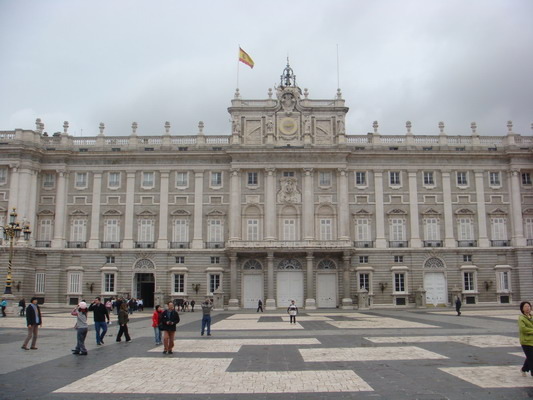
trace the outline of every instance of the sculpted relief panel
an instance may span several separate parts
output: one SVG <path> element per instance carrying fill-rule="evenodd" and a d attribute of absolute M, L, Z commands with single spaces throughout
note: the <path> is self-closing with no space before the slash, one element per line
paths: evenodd
<path fill-rule="evenodd" d="M 301 203 L 301 193 L 297 187 L 297 182 L 295 178 L 291 177 L 284 177 L 280 179 L 280 184 L 281 188 L 277 195 L 277 199 L 278 203 Z"/>

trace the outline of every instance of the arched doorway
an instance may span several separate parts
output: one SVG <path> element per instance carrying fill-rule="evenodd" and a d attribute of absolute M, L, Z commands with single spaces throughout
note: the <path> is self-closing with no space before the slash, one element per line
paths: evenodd
<path fill-rule="evenodd" d="M 263 269 L 262 265 L 258 260 L 250 259 L 243 264 L 242 287 L 242 297 L 243 308 L 250 309 L 257 309 L 259 299 L 265 302 L 264 296 L 263 279 Z"/>
<path fill-rule="evenodd" d="M 316 283 L 317 287 L 317 298 L 316 296 L 317 307 L 322 308 L 336 308 L 337 304 L 337 283 L 336 266 L 335 262 L 330 259 L 322 259 L 317 266 L 317 279 Z"/>
<path fill-rule="evenodd" d="M 155 273 L 155 265 L 150 259 L 138 259 L 134 266 L 133 285 L 132 296 L 136 298 L 142 298 L 143 300 L 144 307 L 151 308 L 154 306 L 155 278 L 154 271 Z"/>
<path fill-rule="evenodd" d="M 295 259 L 285 259 L 278 264 L 277 279 L 277 306 L 282 308 L 286 307 L 290 304 L 291 300 L 295 300 L 296 305 L 299 307 L 303 307 L 304 303 L 304 277 L 301 263 Z"/>
<path fill-rule="evenodd" d="M 436 307 L 440 305 L 447 305 L 447 289 L 445 271 L 445 266 L 442 260 L 435 257 L 427 259 L 424 265 L 424 288 L 426 291 L 426 304 L 435 306 Z"/>

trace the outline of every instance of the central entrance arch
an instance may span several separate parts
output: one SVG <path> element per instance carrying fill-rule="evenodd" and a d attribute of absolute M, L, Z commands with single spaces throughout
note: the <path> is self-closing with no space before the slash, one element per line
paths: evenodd
<path fill-rule="evenodd" d="M 426 260 L 424 267 L 424 288 L 426 291 L 426 305 L 440 306 L 447 305 L 447 288 L 444 262 L 439 258 L 433 257 Z"/>
<path fill-rule="evenodd" d="M 149 308 L 153 308 L 154 304 L 155 280 L 155 265 L 151 260 L 144 258 L 136 261 L 133 270 L 134 273 L 133 278 L 133 288 L 132 292 L 134 297 L 138 299 L 142 297 L 144 307 Z"/>
<path fill-rule="evenodd" d="M 303 307 L 304 303 L 304 276 L 301 263 L 295 259 L 285 259 L 278 264 L 277 279 L 277 306 L 281 308 L 288 307 L 291 301 L 294 300 L 297 307 Z"/>

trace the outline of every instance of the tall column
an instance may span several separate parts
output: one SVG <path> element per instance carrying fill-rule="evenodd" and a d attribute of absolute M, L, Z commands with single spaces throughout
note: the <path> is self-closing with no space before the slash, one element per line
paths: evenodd
<path fill-rule="evenodd" d="M 489 240 L 487 234 L 487 227 L 486 214 L 485 199 L 484 186 L 483 171 L 475 171 L 476 196 L 478 219 L 478 247 L 490 247 Z"/>
<path fill-rule="evenodd" d="M 349 240 L 349 222 L 350 224 L 348 201 L 348 175 L 346 169 L 339 169 L 338 174 L 338 188 L 337 192 L 338 198 L 337 202 L 338 206 L 338 211 L 337 209 L 338 216 L 337 220 L 338 232 L 338 240 Z"/>
<path fill-rule="evenodd" d="M 54 237 L 52 243 L 52 248 L 65 248 L 65 228 L 66 200 L 66 172 L 63 170 L 58 170 L 57 173 L 57 182 L 56 203 L 55 212 L 54 233 Z"/>
<path fill-rule="evenodd" d="M 229 225 L 229 240 L 241 240 L 241 190 L 240 173 L 239 169 L 232 169 L 230 177 L 230 207 L 229 218 L 230 216 Z"/>
<path fill-rule="evenodd" d="M 454 229 L 453 231 L 454 221 L 452 207 L 451 182 L 450 176 L 450 172 L 444 170 L 442 173 L 443 194 L 444 212 L 444 224 L 445 232 L 444 247 L 456 247 L 457 245 L 454 235 Z"/>
<path fill-rule="evenodd" d="M 267 255 L 267 298 L 265 304 L 265 310 L 276 310 L 276 301 L 274 295 L 274 252 L 268 252 Z"/>
<path fill-rule="evenodd" d="M 10 180 L 9 192 L 8 209 L 8 214 L 16 207 L 18 211 L 18 201 L 19 179 L 19 167 L 20 166 L 16 165 L 11 167 L 11 174 L 9 178 Z M 8 215 L 6 221 L 9 221 L 9 215 Z"/>
<path fill-rule="evenodd" d="M 237 257 L 236 253 L 231 253 L 229 257 L 230 261 L 230 298 L 228 304 L 228 310 L 239 310 L 239 301 L 237 297 Z"/>
<path fill-rule="evenodd" d="M 518 170 L 513 170 L 510 172 L 511 182 L 511 212 L 513 225 L 512 226 L 513 230 L 512 235 L 513 246 L 525 246 L 527 242 L 524 236 L 523 221 L 521 199 L 520 185 L 519 178 L 520 174 Z"/>
<path fill-rule="evenodd" d="M 343 287 L 342 309 L 353 309 L 353 303 L 352 299 L 350 295 L 350 277 L 351 259 L 351 254 L 347 251 L 343 253 L 343 283 L 342 287 Z"/>
<path fill-rule="evenodd" d="M 28 189 L 31 188 L 31 179 L 33 171 L 25 166 L 24 168 L 20 167 L 18 174 L 18 188 L 17 203 L 16 207 L 17 207 L 18 220 L 22 221 L 24 220 L 28 220 L 29 212 L 30 198 L 28 194 Z"/>
<path fill-rule="evenodd" d="M 387 243 L 385 237 L 385 224 L 384 213 L 383 190 L 383 171 L 374 171 L 375 198 L 376 222 L 376 248 L 387 248 Z"/>
<path fill-rule="evenodd" d="M 134 212 L 134 204 L 135 184 L 136 172 L 127 172 L 126 177 L 126 194 L 125 217 L 124 226 L 125 224 L 124 233 L 124 238 L 122 244 L 122 248 L 133 248 L 133 234 Z"/>
<path fill-rule="evenodd" d="M 265 171 L 265 202 L 264 200 L 265 208 L 265 240 L 276 240 L 277 236 L 276 231 L 277 222 L 276 211 L 276 201 L 275 178 L 275 168 L 266 168 Z"/>
<path fill-rule="evenodd" d="M 313 168 L 304 168 L 303 191 L 302 217 L 303 235 L 303 240 L 314 240 L 314 223 L 315 225 L 314 211 Z"/>
<path fill-rule="evenodd" d="M 37 195 L 38 175 L 37 171 L 32 171 L 31 184 L 30 197 L 30 201 L 28 215 L 27 219 L 30 227 L 34 233 L 31 236 L 30 241 L 33 245 L 37 233 L 36 220 L 37 199 Z"/>
<path fill-rule="evenodd" d="M 314 288 L 314 274 L 313 263 L 314 259 L 313 252 L 309 251 L 306 255 L 306 263 L 307 271 L 306 269 L 307 277 L 306 275 L 307 281 L 307 286 L 306 290 L 307 294 L 305 302 L 305 309 L 313 310 L 316 309 L 316 304 Z"/>
<path fill-rule="evenodd" d="M 169 185 L 169 179 L 170 171 L 160 171 L 160 196 L 159 219 L 159 232 L 157 244 L 157 249 L 164 249 L 168 248 L 168 222 L 169 218 L 168 211 Z"/>
<path fill-rule="evenodd" d="M 90 236 L 88 244 L 88 248 L 96 249 L 100 247 L 99 235 L 100 223 L 101 198 L 102 172 L 94 172 L 93 177 L 92 207 L 91 212 L 91 223 Z"/>
<path fill-rule="evenodd" d="M 200 171 L 195 173 L 195 182 L 194 205 L 194 224 L 193 233 L 192 248 L 203 248 L 203 234 L 202 230 L 203 222 L 203 180 L 204 172 Z"/>
<path fill-rule="evenodd" d="M 422 247 L 422 242 L 420 238 L 418 207 L 417 179 L 417 174 L 415 170 L 415 172 L 408 172 L 409 187 L 410 207 L 410 226 L 411 234 L 409 246 L 412 247 Z"/>

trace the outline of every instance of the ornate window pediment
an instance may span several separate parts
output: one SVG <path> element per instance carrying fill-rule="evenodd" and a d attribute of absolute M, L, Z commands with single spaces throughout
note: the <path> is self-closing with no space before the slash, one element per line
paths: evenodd
<path fill-rule="evenodd" d="M 138 259 L 135 263 L 133 267 L 133 269 L 138 270 L 148 270 L 155 269 L 155 265 L 154 265 L 153 261 L 150 260 L 146 258 L 141 258 L 143 259 Z"/>
<path fill-rule="evenodd" d="M 422 212 L 423 215 L 439 215 L 442 214 L 438 211 L 432 208 L 431 208 Z"/>
<path fill-rule="evenodd" d="M 138 217 L 153 217 L 157 215 L 157 214 L 150 210 L 144 210 L 138 213 L 137 214 Z"/>
<path fill-rule="evenodd" d="M 206 215 L 210 217 L 222 217 L 226 215 L 223 211 L 215 209 L 209 211 Z"/>
<path fill-rule="evenodd" d="M 78 217 L 84 216 L 88 216 L 88 213 L 84 211 L 77 209 L 70 213 L 70 216 L 80 216 Z"/>
<path fill-rule="evenodd" d="M 41 217 L 48 216 L 53 216 L 54 214 L 55 213 L 51 210 L 45 209 L 38 212 L 37 215 Z M 4 210 L 0 209 L 0 213 L 1 212 Z"/>
<path fill-rule="evenodd" d="M 533 208 L 528 208 L 523 211 L 523 215 L 533 215 Z"/>
<path fill-rule="evenodd" d="M 171 215 L 176 216 L 190 216 L 191 214 L 191 213 L 187 211 L 182 209 L 177 209 L 179 210 L 174 210 L 171 214 Z"/>
<path fill-rule="evenodd" d="M 123 214 L 119 211 L 114 209 L 110 210 L 109 210 L 103 213 L 103 216 L 120 216 Z"/>
<path fill-rule="evenodd" d="M 490 215 L 507 215 L 507 213 L 506 211 L 501 209 L 502 208 L 497 208 L 487 213 Z"/>
<path fill-rule="evenodd" d="M 407 215 L 407 214 L 404 210 L 398 209 L 393 209 L 386 214 L 391 215 Z"/>
<path fill-rule="evenodd" d="M 302 264 L 296 259 L 286 259 L 281 261 L 278 265 L 278 269 L 281 270 L 302 270 Z"/>
<path fill-rule="evenodd" d="M 465 208 L 461 209 L 460 209 L 455 212 L 456 215 L 473 215 L 475 214 L 472 210 Z"/>
<path fill-rule="evenodd" d="M 352 212 L 352 216 L 355 218 L 362 217 L 369 217 L 373 215 L 372 213 L 364 209 L 361 209 L 353 213 Z"/>
<path fill-rule="evenodd" d="M 427 259 L 424 264 L 424 268 L 431 269 L 441 269 L 445 268 L 445 265 L 443 261 L 439 258 L 435 257 L 430 257 L 432 258 Z"/>

